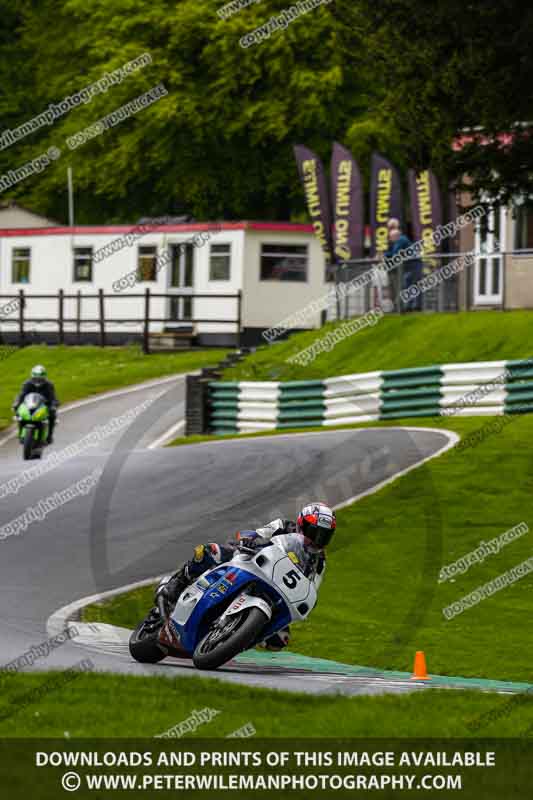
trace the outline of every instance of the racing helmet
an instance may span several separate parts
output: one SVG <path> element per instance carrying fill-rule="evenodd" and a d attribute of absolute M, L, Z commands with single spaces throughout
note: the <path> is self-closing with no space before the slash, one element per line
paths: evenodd
<path fill-rule="evenodd" d="M 324 548 L 330 543 L 336 528 L 336 516 L 334 511 L 325 504 L 319 502 L 309 504 L 304 507 L 298 515 L 296 523 L 298 532 L 302 533 L 305 537 L 309 539 L 318 547 Z"/>
<path fill-rule="evenodd" d="M 47 378 L 47 373 L 45 367 L 41 365 L 35 365 L 31 371 L 31 377 L 34 382 L 38 386 L 44 384 Z"/>

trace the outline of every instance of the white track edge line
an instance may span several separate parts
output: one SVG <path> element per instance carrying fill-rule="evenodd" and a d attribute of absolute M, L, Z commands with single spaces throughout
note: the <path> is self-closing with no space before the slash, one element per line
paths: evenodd
<path fill-rule="evenodd" d="M 53 613 L 48 619 L 46 625 L 47 634 L 51 637 L 56 635 L 65 629 L 69 620 L 73 618 L 76 613 L 89 605 L 150 585 L 160 580 L 164 575 L 160 575 L 153 578 L 145 579 L 119 587 L 82 598 L 64 606 Z"/>
<path fill-rule="evenodd" d="M 168 429 L 154 441 L 149 445 L 148 445 L 146 449 L 153 449 L 158 448 L 162 446 L 166 443 L 172 441 L 174 434 L 178 433 L 178 431 L 185 427 L 185 420 L 183 419 L 173 425 Z"/>

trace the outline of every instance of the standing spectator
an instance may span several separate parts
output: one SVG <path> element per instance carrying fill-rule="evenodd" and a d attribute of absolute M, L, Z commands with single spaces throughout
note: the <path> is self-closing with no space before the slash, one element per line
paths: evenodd
<path fill-rule="evenodd" d="M 395 218 L 391 218 L 387 223 L 389 243 L 389 247 L 385 253 L 386 257 L 392 258 L 400 252 L 410 247 L 413 244 L 406 234 L 402 233 L 399 220 Z M 419 258 L 412 258 L 402 262 L 401 269 L 396 272 L 396 276 L 402 274 L 402 285 L 397 287 L 395 294 L 398 299 L 397 307 L 400 311 L 400 303 L 399 294 L 401 289 L 406 289 L 419 281 L 422 275 L 422 264 Z M 420 310 L 420 295 L 418 297 L 408 300 L 405 306 L 405 311 L 411 311 Z M 398 284 L 398 277 L 395 282 Z"/>

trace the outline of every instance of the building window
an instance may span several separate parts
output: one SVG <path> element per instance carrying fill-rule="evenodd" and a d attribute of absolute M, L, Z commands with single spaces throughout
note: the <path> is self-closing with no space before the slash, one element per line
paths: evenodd
<path fill-rule="evenodd" d="M 73 253 L 74 253 L 73 272 L 73 282 L 92 282 L 93 278 L 92 272 L 93 262 L 93 247 L 75 247 Z"/>
<path fill-rule="evenodd" d="M 308 245 L 263 244 L 261 248 L 261 256 L 260 279 L 264 281 L 280 281 L 307 282 L 308 258 Z"/>
<path fill-rule="evenodd" d="M 12 252 L 12 283 L 30 283 L 30 259 L 31 253 L 30 248 L 14 248 Z"/>
<path fill-rule="evenodd" d="M 514 229 L 515 233 L 514 250 L 528 250 L 533 249 L 533 208 L 522 205 L 516 209 L 515 225 Z"/>
<path fill-rule="evenodd" d="M 230 280 L 231 255 L 231 244 L 212 244 L 210 247 L 210 254 L 209 281 L 226 281 Z"/>
<path fill-rule="evenodd" d="M 157 246 L 140 246 L 138 249 L 138 257 L 137 278 L 139 282 L 156 281 L 157 277 Z"/>

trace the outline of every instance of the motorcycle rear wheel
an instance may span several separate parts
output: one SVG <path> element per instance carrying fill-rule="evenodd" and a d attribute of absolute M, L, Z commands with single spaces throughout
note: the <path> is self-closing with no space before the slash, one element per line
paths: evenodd
<path fill-rule="evenodd" d="M 216 669 L 227 662 L 240 653 L 250 648 L 257 639 L 260 632 L 268 621 L 267 615 L 259 608 L 253 607 L 229 618 L 225 627 L 220 630 L 213 626 L 196 647 L 193 656 L 193 663 L 199 669 Z M 229 626 L 229 633 L 225 634 Z"/>
<path fill-rule="evenodd" d="M 158 641 L 160 626 L 155 630 L 146 628 L 146 621 L 142 621 L 135 629 L 132 633 L 129 640 L 129 650 L 132 657 L 137 661 L 141 663 L 157 663 L 166 657 L 168 653 L 163 650 Z"/>

